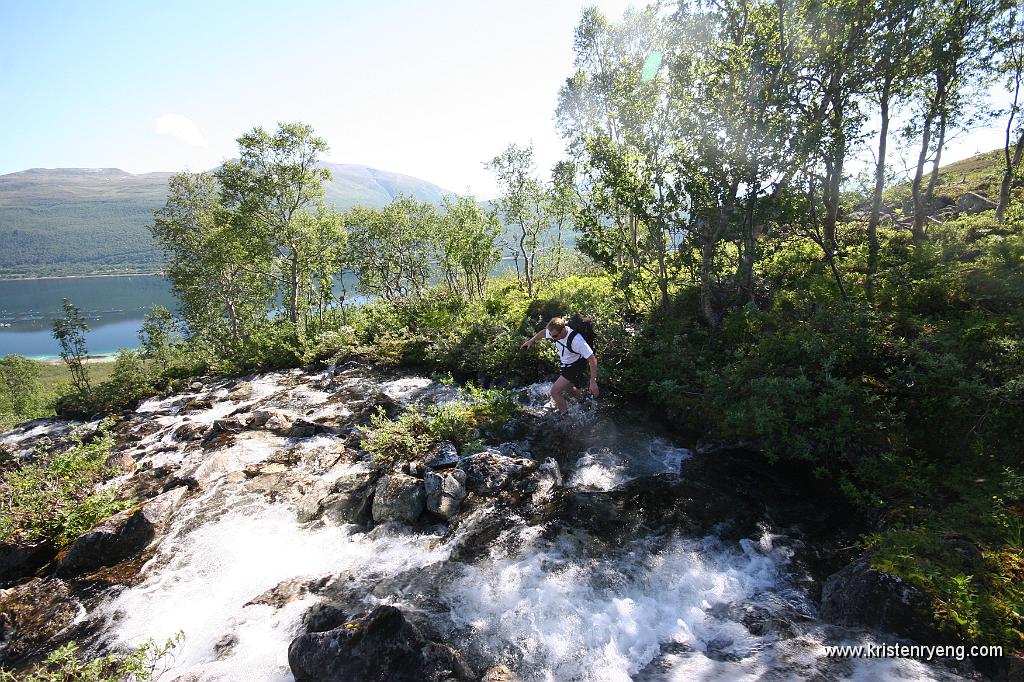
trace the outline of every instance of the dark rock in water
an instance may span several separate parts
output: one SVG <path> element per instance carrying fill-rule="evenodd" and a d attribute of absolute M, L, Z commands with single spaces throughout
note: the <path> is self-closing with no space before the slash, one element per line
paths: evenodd
<path fill-rule="evenodd" d="M 222 659 L 231 655 L 239 642 L 238 634 L 232 633 L 227 633 L 218 639 L 214 644 L 214 652 L 217 659 Z"/>
<path fill-rule="evenodd" d="M 28 543 L 0 543 L 0 585 L 29 575 L 49 562 L 53 557 L 56 550 L 49 541 L 39 541 Z"/>
<path fill-rule="evenodd" d="M 757 532 L 757 523 L 761 516 L 761 509 L 741 497 L 730 497 L 718 489 L 696 482 L 682 479 L 672 474 L 661 474 L 632 480 L 615 490 L 595 492 L 573 491 L 563 497 L 562 507 L 558 515 L 564 521 L 612 543 L 623 542 L 644 534 L 666 530 L 682 532 L 693 535 L 704 535 L 717 525 L 729 520 L 737 537 L 741 537 Z"/>
<path fill-rule="evenodd" d="M 450 471 L 442 472 L 429 471 L 426 475 L 424 482 L 426 497 L 426 507 L 431 512 L 447 518 L 452 516 L 457 512 L 462 501 L 466 495 L 466 472 L 460 469 L 455 469 Z"/>
<path fill-rule="evenodd" d="M 495 450 L 491 449 L 463 458 L 458 467 L 466 472 L 466 490 L 481 495 L 492 495 L 504 490 L 508 490 L 537 468 L 537 462 L 529 459 L 508 457 Z"/>
<path fill-rule="evenodd" d="M 901 635 L 924 641 L 931 641 L 937 637 L 931 623 L 930 600 L 926 593 L 903 579 L 870 567 L 870 556 L 856 560 L 827 579 L 822 590 L 821 615 L 824 620 L 841 625 L 879 628 Z"/>
<path fill-rule="evenodd" d="M 303 615 L 302 622 L 306 631 L 312 633 L 329 631 L 342 626 L 349 618 L 342 608 L 329 602 L 322 602 L 314 605 Z"/>
<path fill-rule="evenodd" d="M 372 507 L 372 515 L 374 522 L 379 523 L 390 521 L 401 521 L 409 523 L 416 521 L 425 508 L 425 495 L 422 483 L 418 478 L 399 473 L 393 473 L 382 478 L 376 486 Z"/>
<path fill-rule="evenodd" d="M 31 653 L 39 646 L 70 625 L 74 621 L 79 609 L 78 603 L 71 599 L 67 585 L 61 580 L 45 580 L 36 578 L 28 582 L 7 590 L 0 590 L 0 665 L 12 663 Z"/>
<path fill-rule="evenodd" d="M 376 680 L 392 682 L 430 682 L 476 680 L 475 676 L 458 652 L 443 644 L 427 640 L 416 626 L 407 621 L 399 609 L 385 605 L 376 607 L 367 617 L 328 631 L 303 634 L 292 641 L 288 651 L 289 665 L 297 682 L 347 682 L 355 680 Z"/>
<path fill-rule="evenodd" d="M 64 577 L 74 576 L 118 563 L 140 552 L 164 532 L 172 514 L 188 491 L 187 487 L 182 486 L 167 492 L 134 508 L 114 515 L 79 538 L 66 550 L 59 555 L 56 570 L 57 575 Z"/>

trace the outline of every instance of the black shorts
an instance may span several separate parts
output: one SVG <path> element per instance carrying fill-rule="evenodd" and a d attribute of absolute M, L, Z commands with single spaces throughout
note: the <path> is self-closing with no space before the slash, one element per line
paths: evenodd
<path fill-rule="evenodd" d="M 571 382 L 578 388 L 584 388 L 584 374 L 589 363 L 586 359 L 581 358 L 570 365 L 561 367 L 559 376 L 564 377 Z"/>

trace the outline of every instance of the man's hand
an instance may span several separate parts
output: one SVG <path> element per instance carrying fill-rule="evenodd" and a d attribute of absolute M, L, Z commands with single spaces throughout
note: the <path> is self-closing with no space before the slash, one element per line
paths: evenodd
<path fill-rule="evenodd" d="M 534 339 L 532 338 L 526 341 L 522 344 L 521 348 L 526 349 L 532 348 L 532 346 L 534 343 Z"/>
<path fill-rule="evenodd" d="M 589 390 L 594 397 L 597 397 L 599 394 L 599 388 L 596 379 L 592 379 L 589 386 Z"/>

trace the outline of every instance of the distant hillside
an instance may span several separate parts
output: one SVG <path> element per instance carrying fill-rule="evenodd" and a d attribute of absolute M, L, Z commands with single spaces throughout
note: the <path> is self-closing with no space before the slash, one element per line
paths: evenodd
<path fill-rule="evenodd" d="M 169 173 L 131 174 L 118 169 L 32 169 L 0 176 L 0 277 L 81 274 L 107 272 L 154 271 L 162 266 L 161 255 L 154 245 L 148 230 L 153 210 L 164 204 Z M 341 211 L 355 206 L 382 207 L 402 193 L 438 205 L 448 191 L 421 179 L 359 165 L 326 163 L 334 179 L 325 187 L 327 202 Z"/>

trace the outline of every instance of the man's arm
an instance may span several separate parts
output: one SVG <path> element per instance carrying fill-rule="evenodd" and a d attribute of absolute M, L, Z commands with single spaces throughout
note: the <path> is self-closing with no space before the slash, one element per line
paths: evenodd
<path fill-rule="evenodd" d="M 597 382 L 597 359 L 596 352 L 590 356 L 588 360 L 590 372 L 590 383 L 589 390 L 595 397 L 599 395 L 599 390 Z"/>
<path fill-rule="evenodd" d="M 546 327 L 540 330 L 532 337 L 523 343 L 521 347 L 524 348 L 531 348 L 534 343 L 544 337 L 546 332 Z"/>

